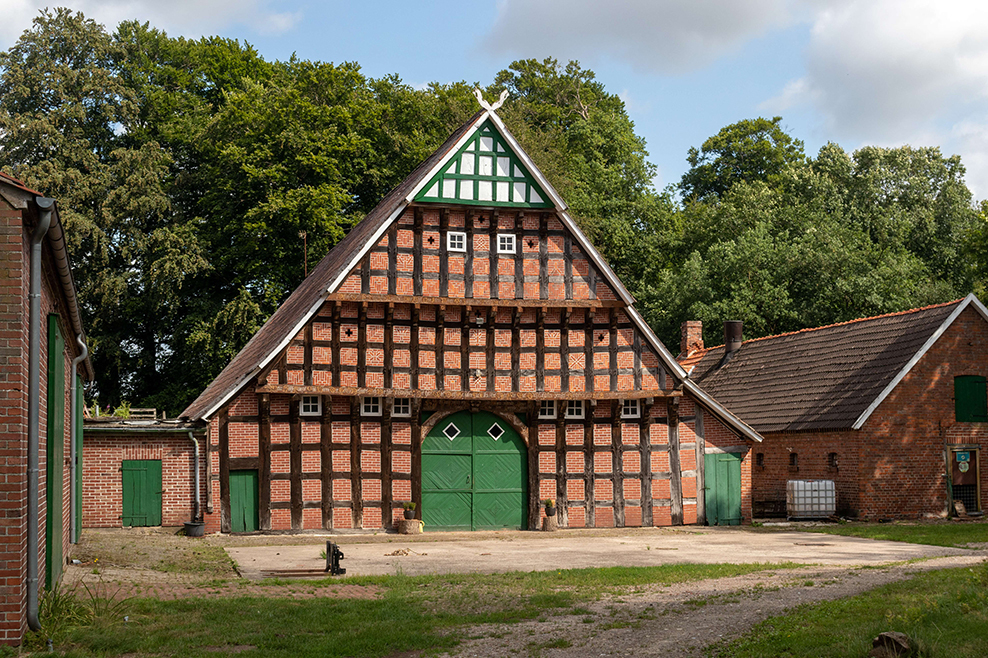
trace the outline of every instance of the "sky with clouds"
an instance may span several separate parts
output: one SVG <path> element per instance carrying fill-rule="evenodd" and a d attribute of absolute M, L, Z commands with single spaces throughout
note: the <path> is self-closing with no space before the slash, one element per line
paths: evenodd
<path fill-rule="evenodd" d="M 805 142 L 809 154 L 831 141 L 850 151 L 864 145 L 938 146 L 947 154 L 959 154 L 968 169 L 967 181 L 978 199 L 988 198 L 988 7 L 983 0 L 586 0 L 361 1 L 321 0 L 62 0 L 65 4 L 113 28 L 121 19 L 145 20 L 175 36 L 223 35 L 252 43 L 266 59 L 285 59 L 294 53 L 303 59 L 358 62 L 368 76 L 396 73 L 410 85 L 463 80 L 485 84 L 515 59 L 552 56 L 561 61 L 576 59 L 623 100 L 659 171 L 658 186 L 677 182 L 687 167 L 686 152 L 729 123 L 758 116 L 782 116 L 786 131 Z M 0 50 L 10 46 L 46 3 L 35 0 L 0 0 Z"/>

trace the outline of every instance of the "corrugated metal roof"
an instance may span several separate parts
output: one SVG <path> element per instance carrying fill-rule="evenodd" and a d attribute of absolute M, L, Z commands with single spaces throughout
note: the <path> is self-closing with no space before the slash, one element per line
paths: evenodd
<path fill-rule="evenodd" d="M 696 365 L 690 376 L 722 404 L 761 433 L 770 432 L 849 429 L 905 367 L 962 302 L 958 300 L 944 304 L 747 341 L 723 367 L 724 346 L 707 349 L 697 361 L 695 353 L 689 360 Z"/>

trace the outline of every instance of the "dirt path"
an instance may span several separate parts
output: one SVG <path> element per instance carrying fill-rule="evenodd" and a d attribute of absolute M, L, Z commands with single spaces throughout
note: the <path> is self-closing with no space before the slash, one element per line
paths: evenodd
<path fill-rule="evenodd" d="M 850 597 L 891 582 L 902 580 L 922 571 L 974 565 L 984 560 L 987 554 L 980 551 L 969 555 L 938 558 L 921 562 L 866 569 L 835 566 L 815 566 L 663 587 L 647 588 L 644 592 L 586 606 L 591 613 L 516 624 L 478 626 L 469 628 L 469 638 L 450 655 L 461 658 L 498 658 L 508 655 L 537 655 L 547 658 L 559 656 L 644 656 L 689 657 L 702 656 L 704 647 L 721 640 L 740 636 L 758 623 L 802 604 Z"/>

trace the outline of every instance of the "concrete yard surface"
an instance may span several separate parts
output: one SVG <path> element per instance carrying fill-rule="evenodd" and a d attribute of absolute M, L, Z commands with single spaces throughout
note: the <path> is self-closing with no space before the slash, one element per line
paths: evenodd
<path fill-rule="evenodd" d="M 359 535 L 312 536 L 312 544 L 225 547 L 244 578 L 259 579 L 280 572 L 317 572 L 325 568 L 325 559 L 319 556 L 327 540 L 337 543 L 346 556 L 341 564 L 349 575 L 488 573 L 616 566 L 650 566 L 679 563 L 771 563 L 790 562 L 842 566 L 876 565 L 920 558 L 971 555 L 971 550 L 791 531 L 760 532 L 745 528 L 700 527 L 640 529 L 589 534 L 565 530 L 553 533 L 514 531 L 487 533 L 473 540 L 468 533 L 443 533 L 430 542 L 428 534 L 411 539 L 402 535 L 369 538 Z"/>

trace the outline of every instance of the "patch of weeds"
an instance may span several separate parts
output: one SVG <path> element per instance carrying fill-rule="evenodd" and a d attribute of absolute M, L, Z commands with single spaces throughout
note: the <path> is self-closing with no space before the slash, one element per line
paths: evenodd
<path fill-rule="evenodd" d="M 527 646 L 530 656 L 536 658 L 541 655 L 542 651 L 546 649 L 563 649 L 573 647 L 572 642 L 562 638 L 541 643 L 529 643 Z"/>
<path fill-rule="evenodd" d="M 803 586 L 808 587 L 813 587 L 815 583 L 814 582 L 813 580 L 808 580 L 804 581 Z"/>

